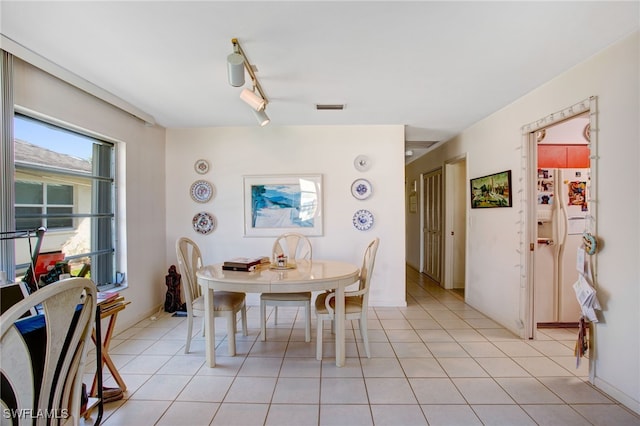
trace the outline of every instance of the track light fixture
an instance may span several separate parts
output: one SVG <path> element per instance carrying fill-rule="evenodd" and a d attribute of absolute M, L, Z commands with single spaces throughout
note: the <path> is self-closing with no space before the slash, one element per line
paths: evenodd
<path fill-rule="evenodd" d="M 266 103 L 264 99 L 255 93 L 255 87 L 254 91 L 244 88 L 240 94 L 240 98 L 249 105 L 256 111 L 261 111 L 265 109 Z"/>
<path fill-rule="evenodd" d="M 236 87 L 240 87 L 245 84 L 244 65 L 244 58 L 234 47 L 234 53 L 227 56 L 228 74 L 228 78 L 230 85 Z"/>
<path fill-rule="evenodd" d="M 257 120 L 259 125 L 262 127 L 266 126 L 270 122 L 270 118 L 269 118 L 264 110 L 254 110 L 253 112 Z"/>
<path fill-rule="evenodd" d="M 254 69 L 247 58 L 237 39 L 233 38 L 231 41 L 233 46 L 233 53 L 227 56 L 228 74 L 229 83 L 235 87 L 240 87 L 245 84 L 244 71 L 246 70 L 251 79 L 253 88 L 252 91 L 246 88 L 241 91 L 240 98 L 253 108 L 256 118 L 261 126 L 268 124 L 270 120 L 266 114 L 265 109 L 268 101 L 256 76 Z"/>

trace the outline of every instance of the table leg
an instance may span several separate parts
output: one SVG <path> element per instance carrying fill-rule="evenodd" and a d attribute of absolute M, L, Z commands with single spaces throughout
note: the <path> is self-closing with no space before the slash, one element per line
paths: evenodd
<path fill-rule="evenodd" d="M 104 362 L 111 373 L 114 379 L 122 391 L 125 392 L 127 389 L 126 385 L 124 381 L 120 375 L 115 365 L 112 360 L 108 354 L 107 353 L 104 357 Z"/>
<path fill-rule="evenodd" d="M 335 305 L 335 312 L 334 321 L 335 325 L 336 367 L 343 367 L 345 364 L 346 351 L 345 344 L 345 286 L 339 286 L 336 288 Z"/>
<path fill-rule="evenodd" d="M 109 321 L 104 338 L 104 342 L 100 342 L 102 345 L 101 354 L 102 352 L 102 363 L 106 365 L 108 369 L 111 373 L 114 379 L 123 392 L 127 390 L 126 384 L 120 375 L 109 354 L 109 348 L 115 327 L 117 316 L 117 312 L 109 317 Z M 90 395 L 95 396 L 97 393 L 97 377 L 94 376 L 94 378 L 91 389 Z M 95 330 L 92 333 L 92 339 L 96 345 L 99 344 L 96 339 Z"/>
<path fill-rule="evenodd" d="M 214 301 L 213 293 L 213 289 L 208 288 L 204 288 L 204 296 L 205 318 L 205 336 L 206 356 L 206 360 L 208 367 L 215 368 L 215 329 L 214 312 L 213 299 Z"/>

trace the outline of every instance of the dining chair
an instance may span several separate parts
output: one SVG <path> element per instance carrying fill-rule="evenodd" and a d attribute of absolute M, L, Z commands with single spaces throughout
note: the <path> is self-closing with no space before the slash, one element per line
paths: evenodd
<path fill-rule="evenodd" d="M 358 320 L 360 332 L 367 358 L 370 358 L 370 353 L 368 336 L 367 321 L 368 300 L 370 284 L 379 243 L 379 238 L 375 238 L 367 247 L 365 251 L 362 264 L 359 275 L 359 287 L 357 291 L 345 291 L 345 320 Z M 317 339 L 316 356 L 317 360 L 322 360 L 322 350 L 323 320 L 332 320 L 332 332 L 334 329 L 335 291 L 320 293 L 315 300 L 315 306 L 317 321 Z"/>
<path fill-rule="evenodd" d="M 274 322 L 277 326 L 278 312 L 278 306 L 297 306 L 305 308 L 305 342 L 310 342 L 311 338 L 311 292 L 294 292 L 290 293 L 262 293 L 260 297 L 261 325 L 261 337 L 262 341 L 266 341 L 266 306 L 274 306 Z M 312 260 L 312 247 L 308 238 L 302 234 L 296 233 L 286 233 L 279 236 L 275 241 L 272 250 L 272 260 L 276 260 L 279 255 L 284 255 L 288 257 L 289 263 L 295 263 L 296 260 Z"/>
<path fill-rule="evenodd" d="M 178 260 L 179 269 L 183 279 L 183 288 L 187 313 L 188 326 L 185 353 L 189 353 L 193 327 L 193 316 L 199 316 L 203 318 L 202 325 L 202 333 L 204 333 L 204 299 L 201 288 L 197 281 L 196 272 L 202 265 L 201 251 L 195 242 L 188 238 L 182 237 L 176 241 L 176 252 Z M 247 337 L 246 296 L 244 292 L 215 291 L 213 301 L 214 311 L 214 317 L 225 317 L 227 321 L 228 354 L 233 357 L 236 351 L 235 334 L 237 329 L 236 322 L 237 313 L 241 311 L 241 320 L 243 335 Z"/>
<path fill-rule="evenodd" d="M 74 277 L 55 282 L 39 289 L 10 307 L 0 318 L 0 347 L 1 359 L 3 424 L 25 424 L 42 425 L 49 424 L 62 425 L 80 425 L 83 377 L 88 349 L 91 345 L 91 336 L 96 314 L 96 286 L 90 279 Z M 29 311 L 38 306 L 39 314 L 28 316 Z"/>

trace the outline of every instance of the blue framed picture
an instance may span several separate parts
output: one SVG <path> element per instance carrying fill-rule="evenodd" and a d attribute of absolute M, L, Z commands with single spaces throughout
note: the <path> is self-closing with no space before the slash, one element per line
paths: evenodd
<path fill-rule="evenodd" d="M 322 235 L 322 175 L 264 175 L 260 176 L 244 176 L 244 216 L 245 223 L 244 230 L 245 236 L 257 236 L 274 237 L 286 232 L 295 232 L 310 236 Z"/>

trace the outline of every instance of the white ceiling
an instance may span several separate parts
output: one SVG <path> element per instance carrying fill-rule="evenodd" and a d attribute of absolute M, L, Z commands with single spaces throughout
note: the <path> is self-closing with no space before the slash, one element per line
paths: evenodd
<path fill-rule="evenodd" d="M 240 90 L 227 84 L 226 57 L 232 51 L 231 38 L 238 38 L 250 62 L 257 67 L 257 75 L 269 101 L 267 111 L 273 125 L 404 125 L 409 148 L 418 151 L 422 142 L 446 140 L 639 28 L 639 1 L 578 1 L 530 2 L 338 1 L 258 2 L 187 1 L 71 1 L 2 1 L 0 28 L 4 36 L 119 97 L 152 116 L 162 127 L 255 126 L 256 122 L 248 106 L 238 98 Z M 317 103 L 346 103 L 344 111 L 315 111 Z"/>

